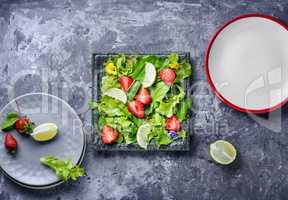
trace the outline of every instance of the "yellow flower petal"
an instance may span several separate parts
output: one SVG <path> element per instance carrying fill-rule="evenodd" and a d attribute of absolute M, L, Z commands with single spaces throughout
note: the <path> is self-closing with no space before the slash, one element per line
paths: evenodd
<path fill-rule="evenodd" d="M 181 68 L 180 67 L 179 63 L 172 63 L 171 65 L 170 63 L 170 68 L 175 69 Z"/>
<path fill-rule="evenodd" d="M 106 64 L 106 65 L 105 69 L 108 74 L 113 74 L 114 76 L 117 72 L 116 71 L 116 67 L 113 63 L 110 63 Z"/>

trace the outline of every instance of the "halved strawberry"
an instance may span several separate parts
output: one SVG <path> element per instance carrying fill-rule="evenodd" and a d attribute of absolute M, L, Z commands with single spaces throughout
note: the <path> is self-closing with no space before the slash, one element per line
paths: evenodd
<path fill-rule="evenodd" d="M 144 104 L 140 103 L 142 102 L 137 101 L 133 101 L 129 103 L 128 106 L 128 111 L 134 115 L 135 116 L 139 118 L 144 118 Z"/>
<path fill-rule="evenodd" d="M 166 120 L 166 129 L 170 131 L 179 131 L 181 127 L 181 124 L 180 123 L 174 115 L 172 116 Z"/>
<path fill-rule="evenodd" d="M 170 85 L 172 84 L 176 77 L 176 76 L 175 72 L 171 69 L 170 68 L 166 68 L 160 71 L 160 77 L 163 81 L 165 84 Z"/>
<path fill-rule="evenodd" d="M 136 101 L 140 102 L 145 105 L 149 105 L 152 101 L 152 99 L 150 95 L 149 89 L 145 88 L 141 88 L 135 98 Z"/>
<path fill-rule="evenodd" d="M 109 126 L 110 125 L 104 125 L 102 131 L 102 136 L 101 134 L 102 142 L 105 144 L 111 144 L 117 140 L 119 135 L 117 131 Z"/>
<path fill-rule="evenodd" d="M 130 77 L 126 76 L 122 76 L 119 78 L 119 82 L 120 84 L 122 89 L 126 92 L 128 91 L 130 87 L 133 82 L 133 79 Z"/>

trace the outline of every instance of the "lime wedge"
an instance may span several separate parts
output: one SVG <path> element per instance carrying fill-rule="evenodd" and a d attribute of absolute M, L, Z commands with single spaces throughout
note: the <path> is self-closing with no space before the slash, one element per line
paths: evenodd
<path fill-rule="evenodd" d="M 57 135 L 58 129 L 57 125 L 56 125 L 53 123 L 45 123 L 40 125 L 35 128 L 34 129 L 32 134 L 31 135 L 34 140 L 39 141 L 47 141 L 52 139 Z"/>
<path fill-rule="evenodd" d="M 139 146 L 145 149 L 147 149 L 148 143 L 148 134 L 149 134 L 151 130 L 151 126 L 147 123 L 146 123 L 142 125 L 138 128 L 137 135 L 137 142 Z"/>
<path fill-rule="evenodd" d="M 223 165 L 227 165 L 232 163 L 236 158 L 237 152 L 234 146 L 230 143 L 226 141 L 222 140 L 218 140 L 210 144 L 210 154 L 213 159 L 214 160 L 219 163 Z"/>
<path fill-rule="evenodd" d="M 145 74 L 143 82 L 143 84 L 142 84 L 144 88 L 148 88 L 149 87 L 155 82 L 156 76 L 157 73 L 155 68 L 153 64 L 149 63 L 146 63 L 145 68 Z"/>
<path fill-rule="evenodd" d="M 127 97 L 124 91 L 120 89 L 116 88 L 112 88 L 110 89 L 103 94 L 106 95 L 110 97 L 114 98 L 124 103 L 124 105 L 127 101 Z"/>

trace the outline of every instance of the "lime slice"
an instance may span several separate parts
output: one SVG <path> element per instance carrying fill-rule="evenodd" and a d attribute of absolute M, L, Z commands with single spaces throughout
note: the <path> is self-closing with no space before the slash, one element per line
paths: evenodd
<path fill-rule="evenodd" d="M 210 144 L 210 154 L 213 159 L 217 162 L 223 165 L 227 165 L 232 163 L 236 158 L 237 152 L 234 146 L 230 143 L 226 141 L 222 140 L 218 140 Z"/>
<path fill-rule="evenodd" d="M 127 101 L 127 97 L 124 91 L 120 89 L 116 88 L 112 88 L 110 89 L 103 94 L 106 95 L 110 97 L 114 98 L 124 103 L 124 105 Z"/>
<path fill-rule="evenodd" d="M 137 142 L 139 146 L 145 149 L 147 149 L 148 143 L 148 134 L 149 134 L 151 130 L 151 126 L 147 123 L 146 123 L 142 125 L 138 128 L 137 135 Z"/>
<path fill-rule="evenodd" d="M 156 70 L 153 64 L 149 63 L 146 63 L 145 68 L 145 75 L 144 77 L 143 84 L 142 84 L 144 88 L 148 88 L 149 87 L 155 82 L 157 72 L 156 74 Z"/>
<path fill-rule="evenodd" d="M 35 128 L 34 129 L 32 134 L 31 135 L 34 140 L 39 141 L 47 141 L 52 139 L 57 135 L 58 129 L 57 125 L 56 125 L 53 123 L 45 123 L 40 125 Z"/>

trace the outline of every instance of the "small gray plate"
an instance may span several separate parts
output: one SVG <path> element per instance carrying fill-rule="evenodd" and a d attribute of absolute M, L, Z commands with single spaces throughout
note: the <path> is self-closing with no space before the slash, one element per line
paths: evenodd
<path fill-rule="evenodd" d="M 0 122 L 2 123 L 8 112 L 19 112 L 23 115 L 27 116 L 31 121 L 38 125 L 42 123 L 51 122 L 57 124 L 58 128 L 58 135 L 53 140 L 46 142 L 36 142 L 31 137 L 22 135 L 14 130 L 9 132 L 17 139 L 18 147 L 17 153 L 13 155 L 7 152 L 4 146 L 4 132 L 0 138 L 0 165 L 3 172 L 13 181 L 25 187 L 35 189 L 43 189 L 52 187 L 62 183 L 51 169 L 41 164 L 40 159 L 42 156 L 51 155 L 64 159 L 71 158 L 75 164 L 81 164 L 86 148 L 86 139 L 82 129 L 82 123 L 75 111 L 63 100 L 55 96 L 42 93 L 31 93 L 18 97 L 5 106 L 0 113 Z"/>

